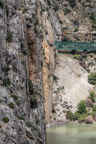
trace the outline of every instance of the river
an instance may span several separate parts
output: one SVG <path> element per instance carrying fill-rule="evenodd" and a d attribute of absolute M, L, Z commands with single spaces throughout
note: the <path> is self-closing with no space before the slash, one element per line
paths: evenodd
<path fill-rule="evenodd" d="M 47 129 L 47 144 L 96 144 L 96 125 L 79 125 L 69 124 L 67 125 L 58 125 L 52 126 L 52 127 Z"/>

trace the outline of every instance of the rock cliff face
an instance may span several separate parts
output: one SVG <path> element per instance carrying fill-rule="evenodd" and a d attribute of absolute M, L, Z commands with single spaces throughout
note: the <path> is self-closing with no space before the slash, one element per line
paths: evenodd
<path fill-rule="evenodd" d="M 6 0 L 2 1 L 0 0 L 0 143 L 5 144 L 37 144 L 46 143 L 46 137 L 45 133 L 46 131 L 45 126 L 44 103 L 43 81 L 42 72 L 43 71 L 42 66 L 42 56 L 41 54 L 43 50 L 42 47 L 42 38 L 37 35 L 36 30 L 36 24 L 38 23 L 37 18 L 37 2 L 34 0 Z"/>

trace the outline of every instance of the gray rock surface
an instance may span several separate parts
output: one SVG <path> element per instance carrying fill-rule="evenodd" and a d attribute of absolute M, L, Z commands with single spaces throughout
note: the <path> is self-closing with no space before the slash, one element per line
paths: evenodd
<path fill-rule="evenodd" d="M 39 65 L 41 64 L 41 60 L 40 56 L 39 47 L 41 47 L 41 40 L 38 40 L 38 42 L 35 47 L 36 53 L 34 53 L 34 54 L 36 58 L 36 54 L 38 51 L 38 57 L 35 61 L 36 69 L 36 73 L 35 80 L 31 83 L 33 83 L 34 90 L 34 94 L 30 94 L 29 92 L 28 79 L 30 79 L 29 74 L 30 65 L 28 65 L 28 58 L 31 54 L 33 52 L 28 50 L 30 49 L 29 43 L 33 43 L 36 39 L 34 31 L 34 25 L 33 16 L 32 14 L 36 15 L 36 1 L 34 0 L 29 1 L 29 0 L 6 0 L 1 2 L 3 2 L 3 7 L 0 6 L 0 143 L 3 144 L 37 144 L 41 143 L 45 144 L 46 142 L 46 137 L 45 133 L 46 131 L 45 127 L 44 110 L 44 101 L 42 79 L 42 73 L 41 68 Z M 37 101 L 38 105 L 35 109 L 32 109 L 30 103 L 30 98 L 32 98 L 33 97 L 37 97 Z M 30 38 L 30 42 L 28 42 L 28 32 L 28 28 L 30 28 L 30 33 L 33 33 L 32 34 L 29 38 Z M 34 40 L 30 37 L 34 35 Z M 26 123 L 30 122 L 30 124 L 29 125 Z"/>

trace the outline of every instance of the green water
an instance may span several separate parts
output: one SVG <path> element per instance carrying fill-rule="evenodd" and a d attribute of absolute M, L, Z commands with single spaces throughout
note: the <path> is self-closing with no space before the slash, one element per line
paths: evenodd
<path fill-rule="evenodd" d="M 72 124 L 74 125 L 60 125 L 54 126 L 50 128 L 47 129 L 47 144 L 96 144 L 96 125 L 76 125 Z"/>

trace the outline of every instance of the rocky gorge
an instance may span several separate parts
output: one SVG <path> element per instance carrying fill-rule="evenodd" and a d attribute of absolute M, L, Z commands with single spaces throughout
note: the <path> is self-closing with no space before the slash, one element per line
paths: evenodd
<path fill-rule="evenodd" d="M 68 93 L 66 99 L 66 94 L 64 94 L 63 100 L 71 102 L 70 95 L 74 85 L 69 93 L 69 83 L 67 86 L 63 85 L 65 81 L 66 85 L 70 80 L 68 79 L 69 75 L 74 77 L 78 84 L 78 82 L 81 76 L 81 83 L 86 84 L 86 91 L 82 87 L 82 92 L 77 101 L 79 102 L 82 99 L 88 96 L 89 88 L 94 86 L 87 83 L 87 78 L 88 72 L 79 66 L 78 62 L 74 59 L 73 59 L 72 55 L 67 57 L 64 54 L 64 57 L 58 53 L 55 49 L 54 45 L 54 41 L 60 40 L 61 41 L 95 41 L 96 37 L 95 30 L 96 30 L 95 7 L 96 7 L 95 0 L 64 0 L 22 0 L 0 0 L 0 144 L 46 144 L 46 123 L 62 119 L 62 115 L 58 111 L 58 104 L 54 105 L 58 99 L 59 94 L 54 92 L 56 92 L 60 86 L 62 91 L 66 89 L 64 93 Z M 58 75 L 59 79 L 58 81 L 59 85 L 57 87 L 54 79 Z M 77 67 L 79 67 L 80 72 L 76 71 Z M 64 36 L 64 31 L 69 34 Z M 65 119 L 65 113 L 64 111 L 63 122 Z M 95 65 L 90 71 L 94 71 Z M 76 94 L 74 91 L 73 95 L 74 99 Z M 72 107 L 75 107 L 77 103 L 75 104 L 73 103 Z M 72 62 L 74 69 L 70 66 Z M 65 109 L 60 108 L 60 112 L 64 110 Z M 60 75 L 59 71 L 64 74 Z M 79 91 L 79 84 L 77 92 Z M 74 76 L 74 73 L 78 73 Z M 56 113 L 54 115 L 54 109 Z M 68 72 L 68 75 L 65 73 Z M 61 80 L 64 79 L 64 82 Z M 70 69 L 66 68 L 70 67 Z"/>

